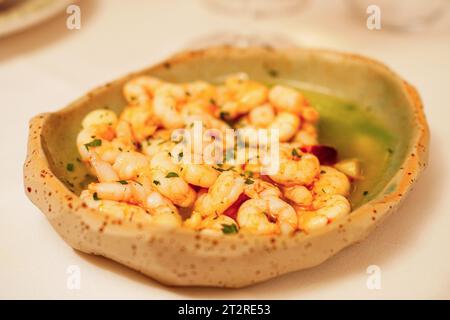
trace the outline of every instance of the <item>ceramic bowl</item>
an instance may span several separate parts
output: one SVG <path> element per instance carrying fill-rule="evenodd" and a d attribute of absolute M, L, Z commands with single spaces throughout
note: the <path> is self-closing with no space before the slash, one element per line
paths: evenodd
<path fill-rule="evenodd" d="M 395 211 L 411 189 L 427 163 L 429 132 L 418 93 L 414 88 L 381 63 L 356 55 L 321 50 L 299 49 L 245 48 L 222 47 L 181 53 L 157 65 L 113 81 L 91 91 L 58 112 L 41 114 L 30 120 L 28 153 L 24 168 L 24 188 L 29 198 L 46 216 L 53 227 L 70 246 L 83 252 L 104 256 L 145 274 L 164 284 L 182 286 L 242 287 L 263 281 L 286 273 L 316 266 L 350 245 L 363 239 L 388 216 Z M 184 228 L 167 229 L 134 221 L 126 221 L 100 213 L 87 207 L 79 198 L 80 186 L 87 172 L 80 163 L 73 172 L 66 170 L 66 164 L 77 158 L 76 139 L 83 116 L 96 108 L 107 107 L 118 112 L 126 105 L 120 91 L 124 83 L 136 74 L 147 74 L 175 82 L 201 79 L 210 80 L 235 72 L 245 72 L 258 81 L 273 81 L 273 70 L 277 70 L 276 76 L 301 82 L 312 87 L 325 88 L 335 96 L 373 106 L 375 112 L 395 130 L 399 143 L 398 151 L 388 164 L 388 175 L 378 192 L 354 209 L 351 214 L 309 234 L 297 233 L 291 236 L 263 236 L 244 234 L 214 236 L 201 234 Z"/>

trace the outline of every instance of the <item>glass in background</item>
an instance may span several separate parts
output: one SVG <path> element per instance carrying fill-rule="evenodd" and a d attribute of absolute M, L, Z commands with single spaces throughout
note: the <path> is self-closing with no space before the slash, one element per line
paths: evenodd
<path fill-rule="evenodd" d="M 237 23 L 237 30 L 219 30 L 203 37 L 198 38 L 188 44 L 189 46 L 198 48 L 226 44 L 240 47 L 255 46 L 291 47 L 296 45 L 295 41 L 291 39 L 288 35 L 278 33 L 264 32 L 258 29 L 258 22 L 264 19 L 274 19 L 281 18 L 298 14 L 306 7 L 308 0 L 202 0 L 205 6 L 212 11 L 225 15 Z"/>

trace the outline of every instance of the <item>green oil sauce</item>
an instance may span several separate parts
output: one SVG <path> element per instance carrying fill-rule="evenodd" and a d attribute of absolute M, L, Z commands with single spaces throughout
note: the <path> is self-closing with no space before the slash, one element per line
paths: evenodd
<path fill-rule="evenodd" d="M 381 191 L 391 176 L 389 165 L 398 144 L 395 134 L 388 129 L 377 117 L 373 111 L 369 108 L 334 97 L 330 95 L 310 91 L 300 90 L 310 102 L 320 112 L 319 133 L 319 140 L 321 144 L 332 146 L 338 150 L 339 159 L 356 158 L 361 162 L 363 178 L 353 181 L 353 187 L 350 197 L 353 208 L 359 206 Z"/>

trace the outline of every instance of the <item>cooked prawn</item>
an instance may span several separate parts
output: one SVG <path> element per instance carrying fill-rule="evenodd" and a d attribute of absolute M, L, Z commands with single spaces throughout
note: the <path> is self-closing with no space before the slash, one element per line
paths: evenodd
<path fill-rule="evenodd" d="M 90 155 L 89 152 L 91 150 L 96 150 L 99 155 L 112 148 L 110 142 L 115 138 L 115 133 L 113 127 L 108 124 L 101 124 L 97 125 L 92 125 L 88 127 L 82 129 L 79 133 L 77 137 L 77 147 L 83 161 L 87 161 Z"/>
<path fill-rule="evenodd" d="M 209 189 L 209 191 L 198 198 L 195 203 L 194 210 L 200 212 L 203 216 L 216 215 L 221 214 L 236 201 L 243 192 L 245 182 L 244 178 L 231 171 L 225 171 L 220 174 L 214 183 Z"/>
<path fill-rule="evenodd" d="M 208 216 L 204 219 L 199 212 L 194 211 L 189 219 L 186 220 L 184 224 L 187 227 L 192 229 L 201 231 L 203 233 L 213 235 L 217 235 L 233 233 L 238 233 L 239 228 L 235 220 L 227 216 L 223 215 Z"/>
<path fill-rule="evenodd" d="M 279 130 L 279 139 L 281 142 L 285 142 L 291 139 L 296 133 L 300 125 L 300 118 L 296 115 L 292 113 L 288 112 L 281 112 L 276 115 L 274 121 L 267 127 L 270 129 L 275 129 Z"/>
<path fill-rule="evenodd" d="M 239 209 L 237 215 L 237 220 L 242 232 L 246 232 L 258 234 L 291 234 L 297 229 L 298 219 L 294 208 L 284 201 L 276 197 L 266 197 L 268 198 L 256 199 L 251 199 L 244 202 Z"/>
<path fill-rule="evenodd" d="M 99 199 L 95 193 L 89 190 L 83 190 L 80 195 L 80 199 L 87 204 L 89 208 L 95 209 L 102 213 L 110 215 L 118 219 L 123 219 L 127 221 L 139 222 L 141 223 L 148 222 L 152 222 L 152 217 L 149 211 L 139 206 L 121 202 L 116 201 Z"/>
<path fill-rule="evenodd" d="M 256 198 L 277 197 L 281 197 L 281 192 L 279 188 L 272 184 L 266 181 L 256 178 L 247 178 L 245 181 L 244 193 L 250 198 Z"/>
<path fill-rule="evenodd" d="M 312 183 L 320 171 L 320 163 L 316 156 L 311 154 L 303 153 L 296 148 L 289 148 L 286 146 L 282 146 L 280 152 L 280 161 L 279 170 L 276 174 L 269 175 L 272 180 L 284 186 L 303 185 L 308 185 Z"/>
<path fill-rule="evenodd" d="M 192 187 L 180 177 L 176 172 L 172 172 L 164 171 L 160 169 L 152 169 L 150 173 L 150 178 L 153 183 L 156 190 L 164 196 L 171 200 L 174 204 L 183 207 L 189 207 L 193 205 L 196 198 L 196 193 Z"/>
<path fill-rule="evenodd" d="M 194 81 L 183 84 L 183 86 L 186 91 L 187 98 L 192 101 L 197 101 L 199 100 L 211 103 L 214 102 L 215 94 L 215 87 L 209 83 L 204 81 Z"/>
<path fill-rule="evenodd" d="M 261 105 L 254 108 L 249 112 L 249 120 L 252 125 L 258 128 L 264 128 L 270 125 L 275 119 L 275 113 L 273 107 L 269 104 L 265 104 Z"/>
<path fill-rule="evenodd" d="M 134 212 L 138 212 L 142 215 L 143 211 L 137 209 L 136 204 L 145 208 L 144 212 L 152 215 L 152 220 L 149 220 L 147 215 L 147 220 L 161 225 L 172 226 L 177 226 L 181 225 L 181 218 L 176 207 L 169 200 L 153 190 L 146 190 L 141 184 L 131 181 L 125 182 L 90 183 L 88 190 L 92 196 L 87 199 L 92 206 L 106 205 L 106 209 L 114 207 L 114 203 L 122 204 L 116 208 L 120 211 L 127 210 L 126 204 Z"/>
<path fill-rule="evenodd" d="M 155 90 L 153 104 L 153 108 L 155 116 L 159 119 L 161 123 L 165 128 L 169 129 L 173 129 L 180 128 L 184 126 L 184 121 L 183 117 L 180 112 L 181 106 L 186 100 L 186 92 L 181 85 L 171 84 L 166 83 L 160 86 Z"/>
<path fill-rule="evenodd" d="M 299 130 L 295 135 L 293 139 L 293 142 L 295 142 L 299 144 L 301 146 L 307 146 L 316 145 L 318 144 L 317 135 L 309 132 L 305 130 Z"/>
<path fill-rule="evenodd" d="M 153 135 L 156 130 L 158 126 L 158 121 L 154 115 L 152 110 L 149 106 L 145 105 L 137 105 L 133 106 L 130 106 L 124 109 L 119 119 L 128 122 L 131 128 L 134 139 L 138 141 L 145 139 Z"/>
<path fill-rule="evenodd" d="M 300 207 L 296 209 L 298 216 L 299 229 L 308 233 L 324 226 L 330 223 L 337 218 L 350 213 L 351 209 L 350 203 L 344 196 L 335 194 L 336 195 L 322 195 L 313 201 L 312 207 L 309 209 L 305 209 Z"/>
<path fill-rule="evenodd" d="M 299 185 L 296 185 L 288 187 L 283 187 L 283 193 L 286 198 L 291 201 L 298 205 L 303 206 L 310 206 L 312 203 L 313 199 L 313 195 L 310 190 L 308 190 L 305 186 Z"/>
<path fill-rule="evenodd" d="M 148 105 L 152 96 L 157 88 L 162 85 L 162 81 L 156 78 L 148 76 L 140 76 L 126 82 L 123 88 L 123 94 L 128 103 L 132 104 L 143 105 Z"/>
<path fill-rule="evenodd" d="M 121 180 L 135 179 L 143 170 L 147 169 L 150 165 L 150 161 L 148 157 L 138 152 L 121 152 L 117 157 L 112 167 L 117 174 Z"/>
<path fill-rule="evenodd" d="M 89 154 L 89 158 L 88 160 L 95 174 L 100 182 L 106 182 L 117 181 L 120 179 L 119 176 L 113 168 L 111 164 L 103 160 L 94 152 L 90 152 Z"/>
<path fill-rule="evenodd" d="M 277 110 L 290 112 L 295 114 L 300 115 L 305 104 L 305 99 L 301 93 L 294 89 L 284 86 L 280 85 L 276 85 L 270 89 L 268 96 L 270 102 Z"/>
<path fill-rule="evenodd" d="M 313 187 L 313 191 L 317 194 L 338 194 L 343 196 L 347 196 L 349 194 L 351 185 L 349 180 L 347 176 L 341 172 L 331 167 L 327 166 L 320 166 L 320 174 L 318 179 L 314 183 Z"/>
<path fill-rule="evenodd" d="M 217 99 L 220 106 L 219 115 L 227 118 L 228 119 L 233 119 L 242 114 L 244 114 L 267 101 L 268 91 L 267 87 L 257 82 L 249 80 L 247 75 L 242 73 L 234 75 L 228 77 L 225 82 L 225 86 L 218 87 L 217 94 Z"/>
<path fill-rule="evenodd" d="M 189 183 L 193 185 L 199 186 L 204 188 L 208 188 L 213 185 L 219 176 L 219 172 L 215 169 L 208 165 L 204 164 L 183 164 L 181 167 L 181 175 L 184 180 Z"/>

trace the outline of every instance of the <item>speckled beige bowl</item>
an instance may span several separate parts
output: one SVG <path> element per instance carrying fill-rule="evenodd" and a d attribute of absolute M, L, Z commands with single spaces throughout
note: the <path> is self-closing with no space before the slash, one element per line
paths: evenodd
<path fill-rule="evenodd" d="M 107 84 L 90 92 L 58 112 L 41 114 L 31 120 L 27 158 L 24 167 L 24 181 L 25 191 L 32 202 L 42 210 L 54 228 L 69 245 L 78 250 L 107 257 L 141 272 L 165 284 L 183 286 L 241 287 L 260 282 L 288 272 L 309 268 L 319 264 L 349 245 L 363 239 L 386 217 L 396 209 L 426 166 L 429 134 L 420 99 L 415 89 L 383 65 L 372 60 L 355 55 L 319 50 L 291 49 L 278 51 L 270 48 L 239 49 L 223 47 L 182 53 L 158 65 Z M 82 165 L 77 165 L 74 172 L 66 171 L 66 164 L 77 158 L 75 139 L 84 115 L 94 109 L 107 106 L 118 112 L 125 103 L 121 95 L 121 85 L 135 74 L 149 74 L 173 81 L 182 81 L 200 79 L 210 80 L 232 72 L 245 71 L 256 80 L 269 81 L 275 69 L 282 78 L 297 80 L 315 87 L 328 88 L 334 95 L 375 107 L 378 114 L 388 120 L 396 128 L 401 147 L 389 165 L 390 175 L 379 192 L 349 215 L 311 234 L 298 233 L 293 236 L 273 236 L 237 235 L 207 236 L 183 229 L 165 229 L 132 221 L 122 221 L 87 208 L 79 199 L 80 183 L 86 173 Z"/>

